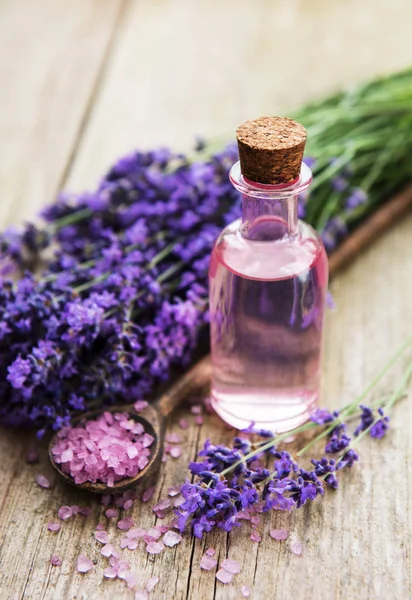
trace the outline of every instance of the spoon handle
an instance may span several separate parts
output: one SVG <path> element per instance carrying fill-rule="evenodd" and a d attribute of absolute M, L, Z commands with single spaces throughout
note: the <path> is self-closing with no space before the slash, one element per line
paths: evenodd
<path fill-rule="evenodd" d="M 211 366 L 210 357 L 207 356 L 196 364 L 185 374 L 176 381 L 169 389 L 166 393 L 161 396 L 157 403 L 159 410 L 164 417 L 168 416 L 181 401 L 186 398 L 189 394 L 206 386 L 210 380 L 211 374 Z"/>

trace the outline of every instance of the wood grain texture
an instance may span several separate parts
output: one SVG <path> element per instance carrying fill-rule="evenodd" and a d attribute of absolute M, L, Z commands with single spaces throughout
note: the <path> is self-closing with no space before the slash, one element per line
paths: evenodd
<path fill-rule="evenodd" d="M 412 7 L 408 1 L 296 0 L 253 0 L 218 2 L 211 0 L 135 0 L 118 21 L 120 2 L 39 0 L 35 3 L 12 0 L 0 3 L 0 67 L 6 75 L 8 102 L 2 102 L 0 160 L 1 224 L 32 214 L 41 203 L 51 201 L 65 174 L 72 189 L 90 185 L 115 156 L 132 148 L 170 142 L 174 147 L 187 148 L 196 132 L 210 135 L 233 130 L 241 121 L 294 104 L 345 83 L 411 63 L 412 45 L 409 29 Z M 227 535 L 220 531 L 201 541 L 185 538 L 182 544 L 155 557 L 125 550 L 142 587 L 153 574 L 162 578 L 150 597 L 156 600 L 239 599 L 242 584 L 251 585 L 253 600 L 407 599 L 412 597 L 411 553 L 412 409 L 409 399 L 393 412 L 393 431 L 385 441 L 363 444 L 361 465 L 344 475 L 340 491 L 291 515 L 269 514 L 258 527 L 264 539 L 260 545 L 250 541 L 247 527 Z M 23 459 L 31 437 L 2 429 L 0 437 L 0 599 L 91 600 L 133 599 L 133 594 L 119 581 L 102 580 L 106 564 L 92 535 L 98 521 L 104 523 L 114 541 L 120 538 L 115 522 L 109 522 L 95 498 L 72 489 L 55 479 L 44 447 L 40 465 L 28 466 Z M 358 393 L 412 329 L 412 257 L 409 251 L 412 228 L 412 216 L 407 217 L 333 281 L 332 290 L 337 308 L 327 315 L 322 402 L 336 408 Z M 215 416 L 206 416 L 204 426 L 196 426 L 186 408 L 171 416 L 168 430 L 178 431 L 184 439 L 182 456 L 163 465 L 156 486 L 155 498 L 164 497 L 168 487 L 184 481 L 186 466 L 208 436 L 217 442 L 229 442 L 233 436 Z M 224 586 L 199 568 L 200 556 L 208 546 L 215 546 L 219 561 L 228 556 L 241 562 L 243 569 L 231 586 Z M 78 516 L 65 522 L 57 535 L 47 531 L 47 521 L 55 520 L 58 506 L 70 504 L 89 505 L 93 512 L 88 519 Z M 267 536 L 270 527 L 285 527 L 305 545 L 301 558 L 290 553 L 290 540 L 279 544 Z M 138 502 L 130 513 L 140 527 L 148 528 L 158 521 L 148 505 Z M 96 561 L 95 569 L 84 576 L 75 572 L 75 562 L 80 552 Z M 33 480 L 38 472 L 49 476 L 54 489 L 42 491 Z M 389 392 L 396 380 L 396 368 L 381 387 Z M 181 432 L 176 424 L 183 415 L 192 423 L 189 429 Z M 49 566 L 51 553 L 62 557 L 62 568 Z M 58 66 L 68 61 L 62 82 Z M 52 89 L 61 90 L 43 106 Z"/>

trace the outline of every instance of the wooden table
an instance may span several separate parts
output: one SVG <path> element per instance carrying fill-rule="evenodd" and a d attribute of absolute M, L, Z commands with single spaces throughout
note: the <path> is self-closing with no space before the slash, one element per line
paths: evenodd
<path fill-rule="evenodd" d="M 1 75 L 0 148 L 0 219 L 3 226 L 30 218 L 62 188 L 77 190 L 93 185 L 112 160 L 127 150 L 167 144 L 186 150 L 196 135 L 230 135 L 242 120 L 264 114 L 276 114 L 320 93 L 412 63 L 411 8 L 410 0 L 225 0 L 35 0 L 3 0 L 0 4 L 0 71 Z M 247 528 L 197 541 L 188 537 L 178 546 L 154 558 L 141 551 L 125 551 L 143 587 L 151 575 L 160 575 L 160 582 L 149 597 L 156 599 L 239 599 L 242 584 L 251 585 L 254 600 L 412 599 L 412 460 L 412 410 L 409 400 L 396 408 L 391 435 L 381 442 L 363 443 L 361 464 L 345 475 L 340 491 L 293 514 L 269 514 L 259 528 L 263 538 L 261 545 L 250 541 Z M 30 436 L 2 429 L 0 439 L 1 599 L 105 599 L 134 597 L 121 581 L 102 580 L 105 563 L 92 534 L 103 513 L 97 499 L 79 494 L 57 481 L 43 454 L 40 466 L 28 466 L 24 459 Z M 410 250 L 412 223 L 411 216 L 387 234 L 331 284 L 337 308 L 328 313 L 322 398 L 329 407 L 337 407 L 357 394 L 412 329 L 412 254 Z M 220 443 L 232 437 L 216 417 L 208 415 L 203 426 L 184 430 L 184 454 L 163 466 L 154 497 L 162 497 L 169 486 L 184 480 L 185 466 L 208 436 Z M 243 569 L 230 587 L 215 581 L 214 572 L 200 571 L 199 560 L 208 546 L 216 546 L 219 561 L 228 556 L 241 561 Z M 86 504 L 94 511 L 88 519 L 77 517 L 65 522 L 57 536 L 47 531 L 46 522 L 55 519 L 59 505 Z M 285 527 L 305 545 L 302 557 L 290 552 L 290 541 L 277 543 L 268 536 L 270 527 Z M 156 520 L 148 505 L 136 504 L 132 513 L 139 525 L 148 529 Z M 74 565 L 80 552 L 97 561 L 94 571 L 81 576 Z M 42 490 L 34 482 L 35 475 L 41 472 L 52 478 L 53 490 Z M 399 371 L 393 370 L 382 387 L 386 391 L 394 387 Z M 64 562 L 60 568 L 49 565 L 50 554 L 58 554 Z M 170 429 L 175 431 L 181 412 L 171 419 Z M 114 540 L 120 533 L 112 525 L 108 526 Z"/>

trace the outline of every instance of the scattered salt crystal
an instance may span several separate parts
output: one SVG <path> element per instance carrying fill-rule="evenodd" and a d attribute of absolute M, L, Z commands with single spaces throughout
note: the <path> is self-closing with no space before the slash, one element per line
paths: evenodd
<path fill-rule="evenodd" d="M 148 488 L 143 492 L 142 499 L 143 502 L 147 502 L 151 500 L 153 496 L 155 491 L 155 487 L 153 486 Z"/>
<path fill-rule="evenodd" d="M 153 442 L 154 441 L 154 437 L 147 433 L 144 433 L 142 441 L 144 449 L 145 448 L 149 447 Z"/>
<path fill-rule="evenodd" d="M 49 531 L 56 532 L 60 531 L 61 525 L 58 523 L 49 522 L 47 527 Z"/>
<path fill-rule="evenodd" d="M 201 425 L 204 423 L 204 419 L 202 415 L 196 415 L 194 419 L 195 424 L 200 426 Z"/>
<path fill-rule="evenodd" d="M 171 502 L 169 498 L 165 498 L 161 500 L 151 508 L 155 512 L 159 510 L 163 510 L 169 508 L 171 504 Z"/>
<path fill-rule="evenodd" d="M 144 541 L 148 544 L 152 542 L 154 542 L 158 540 L 154 537 L 150 535 L 146 534 L 147 535 L 143 536 Z"/>
<path fill-rule="evenodd" d="M 303 551 L 303 547 L 301 543 L 298 541 L 296 541 L 291 544 L 291 551 L 296 555 L 301 555 Z"/>
<path fill-rule="evenodd" d="M 216 550 L 213 548 L 211 547 L 206 550 L 206 555 L 210 557 L 213 557 L 215 554 Z"/>
<path fill-rule="evenodd" d="M 173 486 L 168 488 L 168 495 L 171 497 L 173 497 L 179 494 L 180 492 L 180 486 Z"/>
<path fill-rule="evenodd" d="M 148 402 L 144 400 L 139 400 L 135 402 L 133 406 L 134 408 L 137 413 L 141 412 L 148 406 Z"/>
<path fill-rule="evenodd" d="M 106 531 L 96 531 L 95 534 L 95 539 L 99 542 L 103 544 L 105 544 L 109 543 L 109 539 L 108 535 Z"/>
<path fill-rule="evenodd" d="M 119 513 L 118 509 L 110 508 L 106 510 L 105 514 L 107 518 L 117 518 Z"/>
<path fill-rule="evenodd" d="M 117 525 L 120 530 L 125 531 L 129 530 L 135 524 L 134 520 L 129 517 L 126 517 L 125 519 L 119 520 Z"/>
<path fill-rule="evenodd" d="M 177 534 L 177 533 L 172 531 L 168 531 L 164 536 L 163 541 L 166 546 L 171 547 L 172 547 L 181 542 L 182 538 L 181 535 Z"/>
<path fill-rule="evenodd" d="M 126 510 L 130 510 L 128 509 L 132 508 L 134 503 L 132 499 L 129 499 L 125 501 L 123 507 Z"/>
<path fill-rule="evenodd" d="M 102 523 L 98 523 L 96 527 L 96 531 L 103 531 L 104 529 L 104 525 Z"/>
<path fill-rule="evenodd" d="M 217 560 L 214 558 L 210 556 L 204 555 L 201 559 L 200 564 L 200 568 L 208 571 L 214 568 L 217 564 Z"/>
<path fill-rule="evenodd" d="M 111 556 L 116 556 L 117 558 L 117 552 L 113 545 L 111 543 L 107 543 L 101 548 L 100 552 L 102 555 L 108 558 Z"/>
<path fill-rule="evenodd" d="M 236 516 L 237 519 L 240 520 L 251 520 L 251 514 L 246 511 L 239 511 Z"/>
<path fill-rule="evenodd" d="M 162 459 L 161 461 L 162 463 L 166 463 L 168 459 L 168 457 L 166 453 L 163 453 Z"/>
<path fill-rule="evenodd" d="M 162 533 L 157 527 L 152 527 L 147 531 L 147 535 L 151 536 L 155 541 L 159 539 L 161 537 Z"/>
<path fill-rule="evenodd" d="M 67 520 L 69 518 L 73 515 L 72 508 L 68 506 L 63 506 L 59 508 L 58 513 L 59 518 L 63 520 Z"/>
<path fill-rule="evenodd" d="M 185 430 L 189 427 L 189 424 L 187 420 L 183 418 L 179 420 L 179 425 L 180 429 Z"/>
<path fill-rule="evenodd" d="M 274 529 L 269 532 L 269 533 L 272 538 L 276 540 L 283 540 L 287 539 L 288 535 L 288 533 L 286 530 L 280 529 Z"/>
<path fill-rule="evenodd" d="M 151 554 L 158 554 L 164 550 L 164 546 L 162 542 L 158 542 L 154 541 L 156 542 L 151 542 L 147 544 L 146 549 L 147 552 Z"/>
<path fill-rule="evenodd" d="M 111 504 L 112 500 L 112 495 L 110 494 L 103 494 L 101 497 L 101 504 L 106 506 Z"/>
<path fill-rule="evenodd" d="M 132 540 L 128 539 L 128 542 L 126 547 L 130 550 L 136 550 L 139 544 L 139 540 L 135 539 L 136 540 Z"/>
<path fill-rule="evenodd" d="M 91 515 L 92 511 L 93 510 L 89 507 L 80 507 L 78 513 L 83 516 L 88 517 Z"/>
<path fill-rule="evenodd" d="M 75 515 L 79 513 L 80 509 L 78 505 L 72 505 L 71 508 L 72 511 L 72 515 Z"/>
<path fill-rule="evenodd" d="M 137 575 L 129 570 L 123 570 L 119 571 L 119 577 L 125 581 L 129 589 L 133 589 L 136 586 L 137 582 Z"/>
<path fill-rule="evenodd" d="M 243 597 L 248 598 L 250 595 L 251 591 L 249 587 L 245 585 L 243 585 L 241 589 L 241 595 L 242 593 Z"/>
<path fill-rule="evenodd" d="M 146 591 L 144 590 L 138 590 L 135 592 L 134 599 L 135 600 L 148 600 L 148 596 Z"/>
<path fill-rule="evenodd" d="M 159 577 L 155 576 L 152 576 L 148 581 L 146 585 L 146 591 L 150 593 L 152 591 L 159 581 Z"/>
<path fill-rule="evenodd" d="M 261 537 L 259 533 L 255 530 L 253 531 L 252 532 L 250 538 L 251 540 L 259 543 L 260 541 L 261 543 Z"/>
<path fill-rule="evenodd" d="M 182 452 L 182 450 L 180 446 L 175 446 L 170 449 L 170 454 L 173 458 L 177 458 L 181 456 Z"/>
<path fill-rule="evenodd" d="M 104 577 L 109 578 L 116 578 L 118 573 L 118 571 L 115 567 L 109 566 L 110 567 L 106 567 L 103 572 Z"/>
<path fill-rule="evenodd" d="M 172 432 L 170 433 L 168 433 L 165 437 L 166 442 L 171 443 L 180 443 L 182 442 L 182 438 L 181 437 L 178 433 Z"/>
<path fill-rule="evenodd" d="M 224 584 L 227 584 L 232 582 L 233 576 L 232 574 L 223 569 L 220 569 L 216 574 L 216 579 L 217 579 Z"/>
<path fill-rule="evenodd" d="M 231 559 L 226 559 L 221 563 L 220 568 L 223 569 L 232 574 L 236 574 L 240 573 L 241 569 L 240 564 L 238 561 Z"/>
<path fill-rule="evenodd" d="M 174 507 L 176 507 L 176 508 L 180 506 L 186 502 L 186 499 L 182 496 L 178 498 L 177 497 L 174 501 Z"/>
<path fill-rule="evenodd" d="M 62 564 L 62 562 L 60 558 L 56 555 L 52 555 L 50 559 L 50 563 L 52 566 L 56 566 L 60 567 Z"/>
<path fill-rule="evenodd" d="M 191 413 L 195 415 L 197 415 L 201 413 L 202 411 L 202 407 L 199 405 L 194 404 L 190 409 Z"/>
<path fill-rule="evenodd" d="M 296 438 L 297 437 L 292 435 L 290 436 L 286 437 L 288 438 L 283 439 L 283 443 L 288 444 L 294 442 Z"/>
<path fill-rule="evenodd" d="M 42 476 L 41 474 L 36 476 L 35 480 L 38 485 L 43 488 L 48 489 L 50 488 L 50 483 L 48 479 L 43 475 Z"/>
<path fill-rule="evenodd" d="M 260 522 L 260 516 L 257 515 L 253 515 L 250 520 L 253 525 L 258 525 Z"/>
<path fill-rule="evenodd" d="M 26 455 L 26 462 L 30 464 L 36 464 L 39 460 L 39 456 L 37 450 L 33 449 L 32 449 L 28 451 Z"/>
<path fill-rule="evenodd" d="M 134 539 L 143 537 L 146 533 L 146 531 L 142 528 L 133 528 L 135 529 L 130 529 L 127 534 L 127 537 L 130 539 Z"/>
<path fill-rule="evenodd" d="M 83 555 L 79 555 L 78 559 L 77 560 L 77 570 L 82 573 L 85 573 L 92 569 L 94 565 L 92 561 L 90 559 Z"/>

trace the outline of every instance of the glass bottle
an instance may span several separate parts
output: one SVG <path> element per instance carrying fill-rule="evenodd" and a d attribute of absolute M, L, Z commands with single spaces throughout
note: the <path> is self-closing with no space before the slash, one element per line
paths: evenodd
<path fill-rule="evenodd" d="M 242 217 L 225 228 L 217 240 L 212 253 L 209 272 L 210 294 L 211 349 L 213 371 L 211 401 L 216 412 L 230 425 L 242 429 L 254 422 L 257 426 L 279 432 L 288 430 L 304 422 L 317 404 L 319 389 L 323 318 L 328 279 L 328 261 L 321 239 L 311 226 L 298 219 L 298 197 L 306 192 L 312 180 L 311 170 L 301 160 L 305 142 L 297 154 L 300 168 L 297 177 L 290 170 L 291 155 L 287 155 L 285 173 L 273 178 L 276 182 L 271 184 L 253 182 L 244 177 L 242 160 L 233 166 L 230 173 L 231 182 L 242 195 Z M 266 179 L 260 162 L 257 169 L 260 179 Z M 286 155 L 282 152 L 273 152 L 275 162 Z M 281 183 L 277 181 L 294 176 L 294 180 Z M 282 166 L 277 165 L 274 170 L 282 173 Z M 251 155 L 243 160 L 246 166 Z"/>

